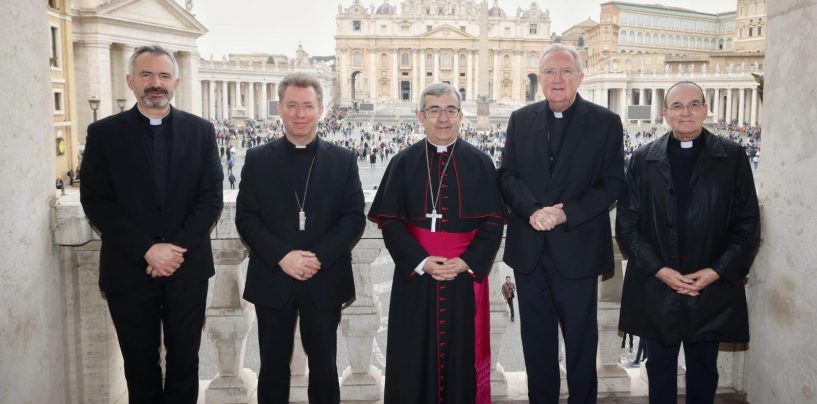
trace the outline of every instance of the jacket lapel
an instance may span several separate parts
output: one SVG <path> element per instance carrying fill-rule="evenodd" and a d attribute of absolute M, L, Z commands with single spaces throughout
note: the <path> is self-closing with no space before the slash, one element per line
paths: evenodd
<path fill-rule="evenodd" d="M 727 156 L 725 149 L 718 137 L 713 135 L 704 128 L 701 136 L 705 136 L 704 148 L 701 152 L 691 174 L 689 183 L 690 185 L 694 184 L 709 170 L 715 165 L 718 159 L 723 158 Z"/>
<path fill-rule="evenodd" d="M 533 127 L 533 140 L 534 154 L 537 158 L 533 159 L 538 163 L 540 170 L 545 173 L 544 177 L 548 183 L 549 182 L 550 174 L 550 169 L 548 161 L 549 155 L 549 146 L 547 138 L 547 121 L 549 118 L 547 112 L 546 103 L 542 102 L 536 115 Z"/>
<path fill-rule="evenodd" d="M 147 135 L 144 129 L 144 125 L 139 121 L 139 111 L 135 105 L 128 113 L 121 115 L 124 122 L 122 135 L 125 139 L 127 146 L 126 150 L 133 155 L 135 175 L 142 188 L 146 190 L 154 204 L 158 204 L 154 171 L 152 160 L 148 158 L 148 144 L 146 138 Z"/>
<path fill-rule="evenodd" d="M 171 147 L 169 153 L 170 159 L 168 163 L 168 178 L 166 182 L 165 197 L 165 207 L 171 206 L 168 202 L 172 197 L 173 193 L 172 190 L 179 189 L 180 176 L 184 169 L 184 165 L 187 160 L 186 154 L 189 140 L 186 138 L 189 131 L 188 125 L 189 123 L 184 115 L 179 113 L 178 110 L 171 106 L 170 116 L 171 136 Z"/>
<path fill-rule="evenodd" d="M 657 165 L 658 170 L 666 180 L 669 185 L 673 183 L 671 172 L 671 168 L 667 152 L 667 148 L 669 136 L 671 136 L 671 132 L 668 132 L 660 138 L 650 144 L 648 154 L 646 158 L 649 161 L 654 161 Z"/>
<path fill-rule="evenodd" d="M 266 171 L 271 181 L 279 181 L 283 186 L 284 192 L 280 197 L 289 204 L 297 207 L 293 192 L 294 188 L 289 180 L 289 175 L 291 168 L 287 166 L 289 160 L 286 149 L 286 138 L 282 137 L 279 139 L 269 143 L 266 147 L 270 147 L 271 158 L 267 159 L 270 168 Z"/>

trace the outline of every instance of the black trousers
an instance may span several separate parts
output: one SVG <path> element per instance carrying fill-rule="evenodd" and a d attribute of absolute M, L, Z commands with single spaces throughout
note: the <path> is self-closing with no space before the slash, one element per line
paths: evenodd
<path fill-rule="evenodd" d="M 512 320 L 515 318 L 515 315 L 513 302 L 514 298 L 510 298 L 506 300 L 506 301 L 510 309 L 510 316 Z"/>
<path fill-rule="evenodd" d="M 199 389 L 198 359 L 202 330 L 205 319 L 205 308 L 208 285 L 207 280 L 190 283 L 177 278 L 156 278 L 151 290 L 128 293 L 107 294 L 107 303 L 117 334 L 124 361 L 124 367 L 130 403 L 160 404 L 196 403 Z M 166 349 L 164 387 L 162 381 L 162 372 L 160 364 L 160 346 L 162 342 L 162 330 L 164 335 L 164 345 Z"/>
<path fill-rule="evenodd" d="M 717 368 L 718 342 L 698 342 L 693 344 L 683 343 L 686 363 L 686 404 L 709 404 L 713 403 L 719 377 Z M 677 403 L 677 376 L 678 356 L 681 345 L 665 346 L 654 340 L 647 340 L 646 345 L 648 357 L 646 364 L 649 381 L 649 402 L 652 404 Z"/>
<path fill-rule="evenodd" d="M 296 320 L 299 319 L 301 338 L 306 355 L 309 369 L 308 399 L 311 404 L 321 403 L 334 404 L 339 403 L 339 389 L 336 360 L 337 344 L 337 329 L 340 319 L 340 305 L 325 309 L 315 308 L 303 296 L 303 283 L 297 282 L 294 286 L 289 300 L 284 307 L 277 309 L 256 305 L 261 363 L 258 384 L 258 404 L 286 404 L 289 400 L 290 374 L 290 365 L 293 349 Z"/>
<path fill-rule="evenodd" d="M 560 383 L 558 325 L 562 326 L 566 352 L 567 381 L 569 390 L 568 404 L 596 403 L 597 389 L 596 358 L 598 338 L 597 315 L 597 277 L 577 279 L 566 279 L 559 274 L 549 257 L 543 255 L 535 269 L 529 275 L 515 271 L 521 326 L 521 335 L 528 381 L 529 401 L 536 404 L 557 403 L 559 399 Z"/>

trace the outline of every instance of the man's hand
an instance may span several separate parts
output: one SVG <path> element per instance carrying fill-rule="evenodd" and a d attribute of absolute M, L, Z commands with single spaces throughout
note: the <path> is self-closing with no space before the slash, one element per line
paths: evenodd
<path fill-rule="evenodd" d="M 146 271 L 148 275 L 153 277 L 162 276 L 172 276 L 184 261 L 184 253 L 188 250 L 170 243 L 156 243 L 149 248 L 144 257 L 148 264 Z"/>
<path fill-rule="evenodd" d="M 563 203 L 559 203 L 552 206 L 540 208 L 531 215 L 529 219 L 529 223 L 536 231 L 549 231 L 561 224 L 566 222 L 566 215 L 563 209 Z"/>
<path fill-rule="evenodd" d="M 306 281 L 313 277 L 321 268 L 321 264 L 314 253 L 309 251 L 297 250 L 292 250 L 279 261 L 279 265 L 286 274 L 299 281 Z"/>
<path fill-rule="evenodd" d="M 468 270 L 468 265 L 459 257 L 448 259 L 444 257 L 434 256 L 430 256 L 426 261 L 423 267 L 423 271 L 430 275 L 434 279 L 438 281 L 450 281 L 456 278 L 459 274 Z"/>
<path fill-rule="evenodd" d="M 694 285 L 701 290 L 719 279 L 720 279 L 720 275 L 715 271 L 711 268 L 704 268 L 686 276 L 694 281 Z"/>
<path fill-rule="evenodd" d="M 696 284 L 695 280 L 688 275 L 686 276 L 671 268 L 663 267 L 656 273 L 655 277 L 662 281 L 675 291 L 680 294 L 692 296 L 698 296 L 701 289 L 701 287 Z"/>

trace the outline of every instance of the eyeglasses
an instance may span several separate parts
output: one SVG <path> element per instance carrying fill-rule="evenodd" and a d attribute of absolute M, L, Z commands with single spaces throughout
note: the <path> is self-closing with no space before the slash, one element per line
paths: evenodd
<path fill-rule="evenodd" d="M 292 103 L 288 103 L 283 105 L 283 109 L 287 112 L 291 113 L 303 110 L 306 113 L 313 113 L 316 109 L 316 105 L 308 103 L 302 104 Z"/>
<path fill-rule="evenodd" d="M 677 113 L 681 113 L 685 109 L 691 112 L 698 112 L 704 108 L 705 103 L 698 100 L 694 100 L 687 104 L 684 104 L 679 102 L 673 103 L 666 107 L 670 111 Z"/>
<path fill-rule="evenodd" d="M 448 118 L 457 118 L 461 110 L 459 108 L 453 107 L 442 108 L 438 107 L 431 107 L 422 111 L 426 114 L 426 116 L 435 119 L 441 117 L 443 110 Z"/>
<path fill-rule="evenodd" d="M 557 76 L 568 78 L 572 77 L 579 70 L 568 68 L 562 68 L 560 69 L 546 69 L 542 70 L 542 76 L 547 79 L 551 79 Z"/>

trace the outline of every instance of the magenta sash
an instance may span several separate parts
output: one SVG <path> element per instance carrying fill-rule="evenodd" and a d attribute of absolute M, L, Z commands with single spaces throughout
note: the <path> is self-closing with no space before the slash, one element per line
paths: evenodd
<path fill-rule="evenodd" d="M 488 279 L 486 275 L 481 282 L 474 282 L 473 286 L 475 305 L 474 329 L 475 345 L 475 357 L 476 391 L 475 404 L 491 404 L 490 385 L 490 316 Z M 439 256 L 449 258 L 459 257 L 467 248 L 476 235 L 477 229 L 467 233 L 433 232 L 427 229 L 410 225 L 405 225 L 410 233 L 430 255 Z M 463 273 L 470 276 L 475 277 L 470 273 Z"/>

